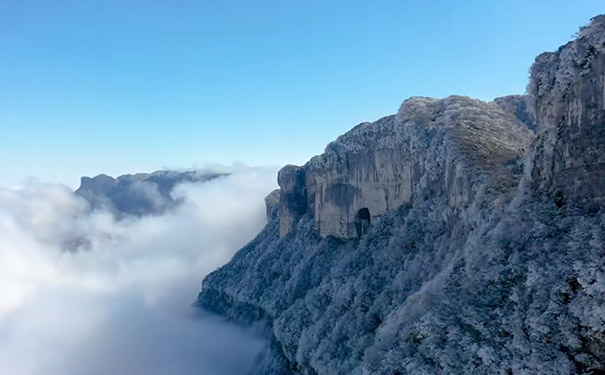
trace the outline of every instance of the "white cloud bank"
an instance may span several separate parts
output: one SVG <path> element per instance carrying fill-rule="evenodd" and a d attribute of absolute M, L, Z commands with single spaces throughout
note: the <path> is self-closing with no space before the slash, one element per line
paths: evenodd
<path fill-rule="evenodd" d="M 74 196 L 67 187 L 35 183 L 16 189 L 0 189 L 0 367 L 3 373 L 15 375 L 139 375 L 189 374 L 220 375 L 245 373 L 263 344 L 259 339 L 237 327 L 225 324 L 213 317 L 201 317 L 196 309 L 189 307 L 196 297 L 202 277 L 224 263 L 265 225 L 264 197 L 275 187 L 275 170 L 239 169 L 234 174 L 204 183 L 178 186 L 173 192 L 186 200 L 177 210 L 158 216 L 117 221 L 107 212 L 88 213 L 86 202 Z M 73 252 L 65 251 L 66 245 L 85 243 L 88 250 Z"/>

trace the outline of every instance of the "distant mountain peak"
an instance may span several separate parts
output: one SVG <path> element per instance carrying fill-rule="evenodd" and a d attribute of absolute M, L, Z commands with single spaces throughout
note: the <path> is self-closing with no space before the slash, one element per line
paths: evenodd
<path fill-rule="evenodd" d="M 98 175 L 92 178 L 88 177 L 82 177 L 80 186 L 74 193 L 88 201 L 92 209 L 107 209 L 119 217 L 126 215 L 144 216 L 161 214 L 167 210 L 178 206 L 181 202 L 171 194 L 175 186 L 185 183 L 197 183 L 204 182 L 229 174 L 224 172 L 212 172 L 200 170 L 179 171 L 169 170 L 162 170 L 149 173 L 142 173 L 122 175 L 116 178 L 103 174 Z"/>

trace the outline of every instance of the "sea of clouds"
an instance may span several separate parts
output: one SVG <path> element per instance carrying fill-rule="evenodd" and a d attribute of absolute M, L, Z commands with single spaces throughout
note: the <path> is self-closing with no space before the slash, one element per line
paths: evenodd
<path fill-rule="evenodd" d="M 192 307 L 204 276 L 228 261 L 235 252 L 253 238 L 266 223 L 264 198 L 275 186 L 275 169 L 238 168 L 231 175 L 203 183 L 179 185 L 173 192 L 176 197 L 184 199 L 184 204 L 162 215 L 116 220 L 108 211 L 90 211 L 87 203 L 65 186 L 31 182 L 17 188 L 0 188 L 0 367 L 2 374 L 23 375 L 105 375 L 109 374 L 148 375 L 181 374 L 228 375 L 246 373 L 265 343 L 250 332 L 207 315 Z"/>

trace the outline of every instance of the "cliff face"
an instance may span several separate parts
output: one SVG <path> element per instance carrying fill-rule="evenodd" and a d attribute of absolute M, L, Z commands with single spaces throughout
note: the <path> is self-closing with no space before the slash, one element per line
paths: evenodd
<path fill-rule="evenodd" d="M 583 200 L 586 204 L 601 205 L 605 196 L 603 185 L 605 169 L 605 129 L 602 125 L 605 120 L 605 15 L 595 18 L 593 23 L 580 31 L 578 39 L 560 48 L 557 52 L 540 54 L 531 70 L 531 77 L 529 88 L 533 101 L 533 110 L 538 121 L 539 135 L 533 151 L 531 169 L 533 187 L 539 190 L 558 195 L 558 199 Z"/>
<path fill-rule="evenodd" d="M 280 204 L 280 234 L 282 238 L 292 230 L 299 218 L 308 213 L 312 216 L 322 237 L 355 238 L 363 234 L 365 223 L 379 220 L 385 213 L 398 208 L 414 199 L 424 199 L 429 196 L 446 196 L 450 208 L 462 208 L 470 203 L 481 189 L 508 191 L 518 183 L 517 160 L 531 141 L 533 135 L 516 118 L 500 109 L 497 105 L 463 97 L 451 97 L 441 100 L 426 98 L 412 98 L 405 101 L 396 115 L 383 118 L 374 123 L 362 123 L 327 146 L 326 151 L 302 167 L 289 166 L 280 171 L 278 180 L 282 193 Z"/>
<path fill-rule="evenodd" d="M 523 98 L 538 126 L 536 139 L 519 108 L 520 100 L 512 98 L 489 103 L 462 97 L 441 99 L 413 98 L 406 100 L 396 115 L 355 127 L 302 167 L 286 166 L 278 175 L 280 191 L 267 198 L 269 222 L 264 230 L 226 265 L 205 278 L 197 304 L 241 323 L 263 322 L 271 341 L 254 374 L 587 374 L 605 368 L 605 252 L 605 212 L 603 208 L 605 123 L 603 95 L 605 17 L 597 17 L 574 41 L 553 54 L 540 55 L 533 66 L 528 98 Z"/>

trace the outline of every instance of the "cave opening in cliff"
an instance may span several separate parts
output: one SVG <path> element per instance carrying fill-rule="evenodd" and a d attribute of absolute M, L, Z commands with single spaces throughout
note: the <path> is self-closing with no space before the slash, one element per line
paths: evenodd
<path fill-rule="evenodd" d="M 357 213 L 355 221 L 356 230 L 359 237 L 363 235 L 368 231 L 370 224 L 371 220 L 371 216 L 370 212 L 368 208 L 365 207 L 360 209 Z"/>

